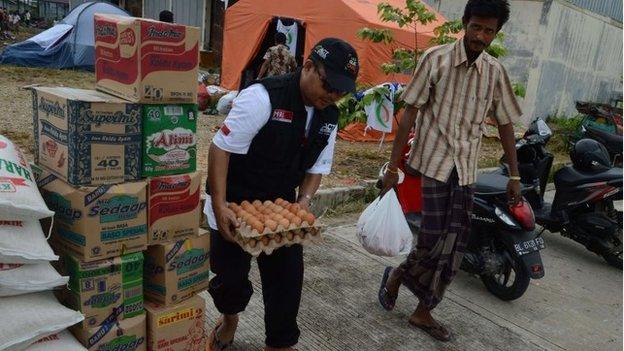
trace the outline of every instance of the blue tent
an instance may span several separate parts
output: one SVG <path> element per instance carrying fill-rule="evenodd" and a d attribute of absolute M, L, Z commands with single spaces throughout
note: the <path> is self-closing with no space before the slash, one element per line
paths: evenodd
<path fill-rule="evenodd" d="M 125 11 L 109 3 L 101 2 L 87 2 L 76 7 L 61 21 L 51 28 L 25 41 L 8 46 L 0 57 L 0 64 L 10 64 L 33 67 L 61 68 L 77 68 L 93 70 L 94 66 L 94 14 L 98 13 L 113 14 L 129 16 Z"/>

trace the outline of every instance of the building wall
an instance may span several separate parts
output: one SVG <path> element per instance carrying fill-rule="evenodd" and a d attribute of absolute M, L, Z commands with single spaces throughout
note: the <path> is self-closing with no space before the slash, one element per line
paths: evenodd
<path fill-rule="evenodd" d="M 502 28 L 506 35 L 505 45 L 510 51 L 501 61 L 508 71 L 512 80 L 526 85 L 527 93 L 523 103 L 526 121 L 538 116 L 561 115 L 574 115 L 576 111 L 574 105 L 576 100 L 586 100 L 609 103 L 615 98 L 622 100 L 622 23 L 592 11 L 575 6 L 571 2 L 562 0 L 511 0 L 511 20 Z M 448 0 L 425 0 L 449 19 L 461 18 L 466 1 Z M 587 0 L 585 5 L 590 5 L 591 1 Z"/>

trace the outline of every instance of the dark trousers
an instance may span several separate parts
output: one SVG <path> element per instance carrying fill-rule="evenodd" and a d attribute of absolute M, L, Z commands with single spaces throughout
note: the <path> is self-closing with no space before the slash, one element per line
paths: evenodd
<path fill-rule="evenodd" d="M 300 333 L 297 323 L 297 316 L 300 302 L 303 279 L 303 253 L 301 244 L 277 249 L 270 255 L 261 254 L 257 259 L 262 283 L 263 300 L 265 309 L 265 342 L 267 346 L 278 348 L 289 347 L 297 344 Z M 253 293 L 253 288 L 248 276 L 251 264 L 251 255 L 247 253 L 237 244 L 225 240 L 217 230 L 211 230 L 211 239 L 210 260 L 211 270 L 216 276 L 211 279 L 208 290 L 219 312 L 223 314 L 236 314 L 245 310 Z"/>

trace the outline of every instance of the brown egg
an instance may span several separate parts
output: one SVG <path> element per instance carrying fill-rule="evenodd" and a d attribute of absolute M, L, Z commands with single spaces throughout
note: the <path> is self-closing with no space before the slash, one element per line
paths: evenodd
<path fill-rule="evenodd" d="M 289 209 L 292 213 L 299 214 L 297 213 L 301 210 L 301 206 L 297 203 L 295 203 L 291 205 Z"/>
<path fill-rule="evenodd" d="M 297 215 L 297 216 L 303 219 L 305 219 L 305 216 L 307 213 L 308 212 L 302 209 L 301 209 L 296 213 Z"/>
<path fill-rule="evenodd" d="M 249 212 L 254 208 L 249 202 L 245 202 L 245 201 L 241 204 L 241 208 L 246 211 Z"/>
<path fill-rule="evenodd" d="M 253 230 L 255 230 L 259 233 L 262 233 L 264 230 L 264 226 L 260 221 L 256 220 L 255 220 L 250 223 L 250 224 Z"/>
<path fill-rule="evenodd" d="M 252 238 L 253 239 L 249 239 L 248 244 L 251 248 L 255 248 L 257 244 L 257 240 L 256 240 Z"/>
<path fill-rule="evenodd" d="M 254 200 L 252 203 L 253 206 L 258 209 L 259 208 L 262 206 L 262 202 L 259 200 Z"/>
<path fill-rule="evenodd" d="M 292 221 L 293 218 L 297 216 L 295 215 L 290 212 L 285 212 L 285 214 L 282 214 L 284 217 L 290 221 Z"/>
<path fill-rule="evenodd" d="M 315 216 L 311 213 L 307 213 L 302 219 L 306 222 L 311 225 L 313 225 L 315 220 Z"/>
<path fill-rule="evenodd" d="M 274 232 L 277 228 L 278 223 L 275 221 L 271 219 L 267 219 L 265 222 L 265 226 L 272 232 Z"/>
<path fill-rule="evenodd" d="M 278 244 L 280 244 L 281 243 L 283 238 L 282 237 L 281 235 L 277 234 L 275 235 L 274 235 L 272 239 Z"/>
<path fill-rule="evenodd" d="M 278 222 L 280 218 L 279 219 L 280 215 L 276 213 L 271 213 L 269 216 L 270 219 L 276 221 L 274 222 Z"/>
<path fill-rule="evenodd" d="M 270 209 L 271 208 L 265 207 L 261 212 L 266 215 L 269 215 L 274 212 Z"/>
<path fill-rule="evenodd" d="M 264 223 L 266 217 L 267 216 L 263 214 L 259 214 L 255 216 L 261 223 Z"/>
<path fill-rule="evenodd" d="M 286 218 L 283 218 L 279 220 L 278 224 L 282 226 L 283 228 L 287 228 L 288 227 L 290 223 Z"/>
<path fill-rule="evenodd" d="M 293 215 L 293 217 L 290 221 L 296 226 L 300 226 L 302 223 L 302 219 L 300 217 Z"/>
<path fill-rule="evenodd" d="M 283 210 L 279 212 L 283 217 L 287 218 L 286 216 L 291 213 L 289 212 L 291 211 L 286 210 L 288 209 L 283 209 Z"/>
<path fill-rule="evenodd" d="M 240 206 L 242 207 L 247 205 L 251 205 L 251 203 L 249 201 L 245 200 L 241 202 Z"/>
<path fill-rule="evenodd" d="M 266 207 L 271 206 L 269 205 L 274 204 L 269 200 L 265 200 L 267 201 L 264 201 L 263 205 Z"/>
<path fill-rule="evenodd" d="M 279 205 L 281 205 L 281 203 L 285 202 L 285 200 L 281 198 L 277 198 L 274 202 Z"/>
<path fill-rule="evenodd" d="M 293 232 L 289 232 L 286 234 L 286 238 L 288 241 L 292 241 L 294 238 L 294 234 Z"/>
<path fill-rule="evenodd" d="M 268 246 L 270 242 L 270 238 L 267 236 L 263 236 L 261 239 L 262 242 L 264 246 Z"/>

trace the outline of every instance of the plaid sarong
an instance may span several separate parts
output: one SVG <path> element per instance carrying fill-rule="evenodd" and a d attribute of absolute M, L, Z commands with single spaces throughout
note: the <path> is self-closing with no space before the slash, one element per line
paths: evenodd
<path fill-rule="evenodd" d="M 459 269 L 469 237 L 473 195 L 474 191 L 472 186 L 459 186 L 457 172 L 454 170 L 446 183 L 422 176 L 422 192 L 423 200 L 421 229 L 419 234 L 416 248 L 412 250 L 405 261 L 398 267 L 398 271 L 402 273 L 402 284 L 412 291 L 427 308 L 432 309 L 442 300 L 445 290 L 450 284 Z"/>

